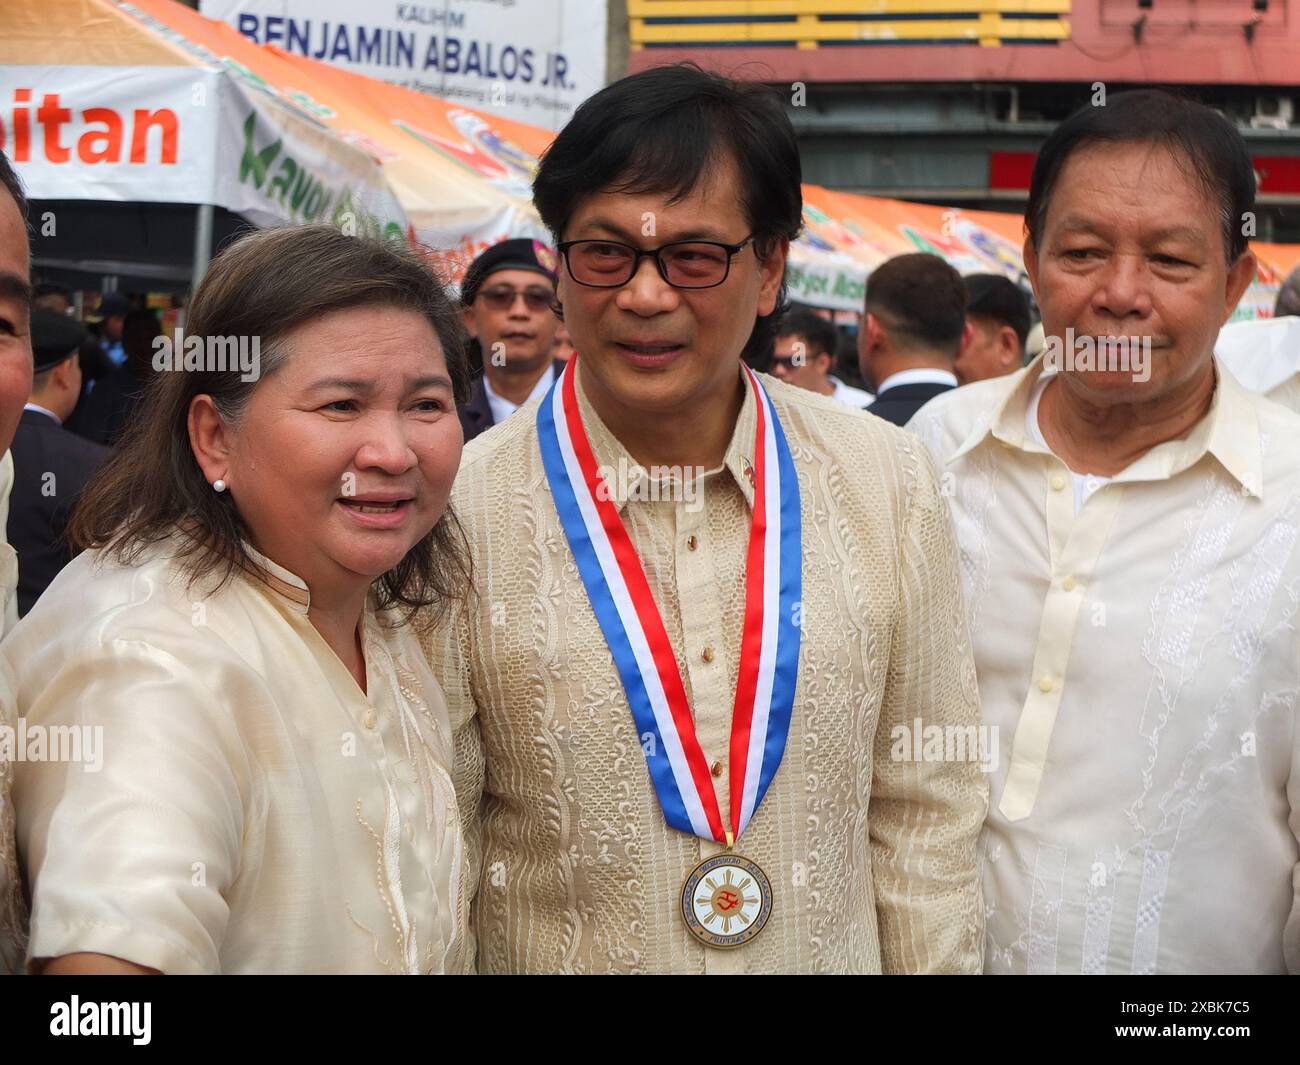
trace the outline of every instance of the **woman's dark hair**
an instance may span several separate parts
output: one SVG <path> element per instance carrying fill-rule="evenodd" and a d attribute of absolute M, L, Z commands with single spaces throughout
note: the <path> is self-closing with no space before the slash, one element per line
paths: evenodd
<path fill-rule="evenodd" d="M 796 138 L 779 96 L 761 84 L 730 80 L 687 63 L 653 68 L 614 82 L 584 102 L 542 156 L 533 186 L 534 205 L 558 243 L 577 207 L 589 196 L 605 190 L 636 195 L 663 194 L 673 203 L 689 194 L 705 174 L 727 156 L 734 158 L 741 185 L 742 206 L 760 258 L 771 256 L 781 238 L 795 239 L 802 225 L 801 164 Z M 744 353 L 770 354 L 779 321 L 789 306 L 784 280 L 773 314 L 759 317 Z"/>
<path fill-rule="evenodd" d="M 289 355 L 291 335 L 297 328 L 336 310 L 379 305 L 418 313 L 430 323 L 442 345 L 458 405 L 467 399 L 469 386 L 458 311 L 426 263 L 411 250 L 384 240 L 347 236 L 326 224 L 263 230 L 242 237 L 218 254 L 195 292 L 189 308 L 186 337 L 259 338 L 260 379 L 275 373 Z M 72 516 L 67 537 L 75 547 L 103 547 L 121 562 L 132 563 L 145 548 L 183 529 L 191 535 L 177 555 L 192 580 L 219 566 L 223 583 L 239 567 L 256 567 L 243 546 L 252 537 L 228 494 L 214 493 L 193 455 L 188 432 L 188 414 L 193 398 L 207 393 L 224 421 L 237 426 L 257 385 L 236 364 L 229 369 L 169 370 L 155 373 L 117 451 L 86 488 Z M 467 593 L 470 573 L 465 537 L 449 505 L 439 522 L 398 565 L 374 582 L 380 607 L 399 606 L 407 619 L 425 605 L 441 608 Z M 293 358 L 319 357 L 303 351 Z"/>
<path fill-rule="evenodd" d="M 1145 89 L 1112 94 L 1102 106 L 1085 105 L 1056 127 L 1044 143 L 1035 162 L 1024 220 L 1035 249 L 1040 248 L 1049 202 L 1057 180 L 1069 156 L 1078 149 L 1098 143 L 1144 142 L 1171 150 L 1185 164 L 1211 200 L 1219 205 L 1227 262 L 1232 265 L 1248 247 L 1243 218 L 1255 208 L 1256 181 L 1251 158 L 1243 138 L 1229 120 L 1207 106 L 1163 90 Z"/>

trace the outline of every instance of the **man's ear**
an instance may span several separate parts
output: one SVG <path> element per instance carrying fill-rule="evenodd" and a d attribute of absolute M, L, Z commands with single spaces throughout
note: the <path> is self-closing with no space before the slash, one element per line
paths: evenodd
<path fill-rule="evenodd" d="M 870 353 L 874 355 L 877 351 L 890 345 L 890 336 L 888 327 L 884 321 L 873 313 L 867 313 L 867 339 Z"/>
<path fill-rule="evenodd" d="M 858 338 L 859 371 L 864 381 L 873 381 L 874 377 L 871 370 L 874 355 L 881 339 L 882 328 L 878 318 L 872 312 L 865 312 L 860 324 Z"/>
<path fill-rule="evenodd" d="M 1039 294 L 1038 276 L 1039 262 L 1032 238 L 1027 234 L 1022 247 L 1022 257 L 1027 275 L 1037 304 L 1041 307 L 1041 300 Z"/>
<path fill-rule="evenodd" d="M 778 240 L 766 259 L 760 261 L 760 284 L 757 313 L 761 318 L 770 315 L 775 310 L 789 249 L 789 239 L 783 237 Z"/>
<path fill-rule="evenodd" d="M 958 355 L 965 351 L 971 344 L 975 334 L 975 326 L 968 315 L 964 320 L 963 330 L 957 352 Z"/>
<path fill-rule="evenodd" d="M 972 343 L 977 331 L 972 317 L 968 314 L 965 319 L 965 325 L 958 353 L 959 357 L 965 354 Z"/>
<path fill-rule="evenodd" d="M 1229 270 L 1225 292 L 1225 314 L 1222 324 L 1226 323 L 1236 308 L 1238 303 L 1257 274 L 1258 262 L 1253 252 L 1247 249 L 1238 259 Z"/>
<path fill-rule="evenodd" d="M 79 390 L 79 354 L 73 354 L 56 366 L 53 375 L 53 380 L 60 387 L 72 391 Z"/>
<path fill-rule="evenodd" d="M 1015 329 L 1008 325 L 1002 325 L 999 329 L 997 346 L 998 350 L 998 360 L 1000 365 L 1012 369 L 1019 369 L 1023 364 L 1023 346 Z"/>
<path fill-rule="evenodd" d="M 206 480 L 211 483 L 219 479 L 229 481 L 229 471 L 233 436 L 218 412 L 210 395 L 201 394 L 194 397 L 189 408 L 187 425 L 192 450 Z"/>

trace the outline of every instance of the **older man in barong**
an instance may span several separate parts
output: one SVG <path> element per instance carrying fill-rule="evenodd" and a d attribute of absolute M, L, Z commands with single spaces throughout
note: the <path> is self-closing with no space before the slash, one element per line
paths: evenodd
<path fill-rule="evenodd" d="M 1003 740 L 983 847 L 988 971 L 1024 973 L 1273 973 L 1300 970 L 1300 748 L 1296 606 L 1300 588 L 1300 471 L 1294 455 L 1300 417 L 1244 389 L 1212 354 L 1214 341 L 1257 269 L 1242 232 L 1256 192 L 1250 156 L 1232 124 L 1206 107 L 1155 90 L 1121 94 L 1069 117 L 1046 141 L 1036 163 L 1026 214 L 1025 263 L 1046 324 L 1045 352 L 1020 373 L 970 385 L 935 400 L 908 423 L 933 449 L 956 520 L 984 717 Z"/>
<path fill-rule="evenodd" d="M 919 441 L 871 415 L 746 369 L 741 354 L 770 344 L 781 305 L 785 253 L 801 219 L 798 151 L 788 117 L 765 92 L 687 67 L 664 67 L 618 81 L 583 104 L 543 158 L 533 192 L 564 259 L 558 293 L 577 354 L 548 394 L 466 448 L 454 500 L 471 545 L 479 600 L 429 644 L 456 724 L 458 785 L 467 826 L 482 793 L 481 874 L 475 912 L 480 972 L 976 972 L 983 932 L 974 840 L 986 806 L 985 779 L 976 760 L 902 758 L 911 731 L 976 729 L 977 708 L 951 530 L 932 464 Z"/>

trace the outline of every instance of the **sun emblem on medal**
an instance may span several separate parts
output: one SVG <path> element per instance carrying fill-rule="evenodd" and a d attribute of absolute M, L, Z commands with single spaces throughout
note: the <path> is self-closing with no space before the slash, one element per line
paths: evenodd
<path fill-rule="evenodd" d="M 721 948 L 740 946 L 755 937 L 770 917 L 772 905 L 771 887 L 767 877 L 755 863 L 731 852 L 704 860 L 688 877 L 683 887 L 682 904 L 683 916 L 690 931 L 706 945 Z"/>
<path fill-rule="evenodd" d="M 758 895 L 745 893 L 753 886 L 753 879 L 747 876 L 736 881 L 736 870 L 726 867 L 720 883 L 710 876 L 705 879 L 702 892 L 695 900 L 696 913 L 706 927 L 715 928 L 720 921 L 723 935 L 730 934 L 733 921 L 742 927 L 750 923 L 756 917 L 759 900 Z"/>

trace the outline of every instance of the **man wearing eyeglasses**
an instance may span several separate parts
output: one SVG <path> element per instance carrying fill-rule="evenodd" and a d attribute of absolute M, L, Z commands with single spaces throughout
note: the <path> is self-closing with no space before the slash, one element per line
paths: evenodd
<path fill-rule="evenodd" d="M 835 365 L 838 336 L 834 325 L 808 310 L 790 314 L 783 322 L 771 361 L 771 371 L 774 376 L 793 385 L 833 398 L 856 409 L 866 408 L 875 398 L 871 393 L 852 387 L 831 372 Z"/>
<path fill-rule="evenodd" d="M 554 250 L 539 241 L 524 238 L 501 241 L 482 253 L 470 266 L 461 287 L 462 312 L 467 332 L 479 345 L 483 374 L 475 380 L 469 401 L 458 409 L 466 442 L 502 422 L 531 399 L 542 396 L 564 366 L 553 354 L 553 340 L 560 323 L 553 310 L 557 262 Z"/>
<path fill-rule="evenodd" d="M 780 102 L 761 89 L 683 66 L 652 69 L 612 84 L 584 103 L 542 158 L 533 198 L 565 261 L 556 290 L 576 353 L 548 394 L 466 448 L 453 500 L 471 549 L 477 594 L 427 637 L 456 731 L 457 786 L 468 831 L 479 969 L 484 972 L 745 973 L 979 971 L 983 916 L 974 845 L 988 795 L 976 756 L 920 749 L 928 729 L 977 731 L 976 683 L 963 620 L 954 545 L 935 471 L 920 441 L 863 412 L 747 369 L 741 353 L 771 339 L 784 306 L 783 273 L 788 244 L 801 227 L 800 165 L 794 134 Z"/>

